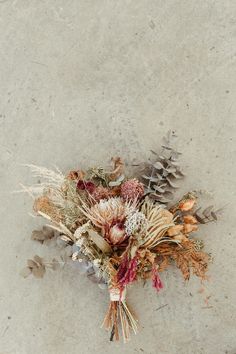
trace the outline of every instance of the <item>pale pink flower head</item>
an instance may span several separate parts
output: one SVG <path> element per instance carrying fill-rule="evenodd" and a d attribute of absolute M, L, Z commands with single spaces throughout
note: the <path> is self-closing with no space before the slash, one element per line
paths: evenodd
<path fill-rule="evenodd" d="M 121 196 L 124 200 L 128 200 L 132 201 L 140 199 L 144 194 L 144 188 L 142 183 L 136 179 L 134 179 L 136 178 L 125 181 L 121 186 Z"/>

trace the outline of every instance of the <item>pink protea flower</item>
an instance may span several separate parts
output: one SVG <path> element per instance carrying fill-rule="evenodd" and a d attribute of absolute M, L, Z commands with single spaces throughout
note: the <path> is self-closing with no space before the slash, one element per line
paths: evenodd
<path fill-rule="evenodd" d="M 121 186 L 121 197 L 125 200 L 132 200 L 140 199 L 144 194 L 144 189 L 143 184 L 136 179 L 134 179 L 136 178 L 125 181 Z"/>
<path fill-rule="evenodd" d="M 114 245 L 116 245 L 122 243 L 127 237 L 126 233 L 125 232 L 124 223 L 118 221 L 118 222 L 111 226 L 109 230 L 108 237 L 109 237 L 109 241 Z"/>

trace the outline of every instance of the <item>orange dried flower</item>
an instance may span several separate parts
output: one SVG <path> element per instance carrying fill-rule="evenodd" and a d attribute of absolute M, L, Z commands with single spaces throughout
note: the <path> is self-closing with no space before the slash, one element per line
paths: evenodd
<path fill-rule="evenodd" d="M 179 203 L 179 209 L 182 211 L 188 211 L 192 209 L 196 201 L 196 199 L 187 199 Z"/>
<path fill-rule="evenodd" d="M 67 176 L 67 179 L 74 180 L 84 179 L 85 175 L 84 171 L 80 170 L 72 170 L 74 171 L 70 171 Z"/>
<path fill-rule="evenodd" d="M 197 224 L 198 222 L 196 218 L 194 216 L 190 215 L 187 215 L 183 217 L 184 223 L 187 224 Z"/>
<path fill-rule="evenodd" d="M 183 233 L 187 234 L 193 232 L 193 231 L 197 231 L 198 227 L 197 225 L 189 224 L 184 224 L 183 231 Z"/>

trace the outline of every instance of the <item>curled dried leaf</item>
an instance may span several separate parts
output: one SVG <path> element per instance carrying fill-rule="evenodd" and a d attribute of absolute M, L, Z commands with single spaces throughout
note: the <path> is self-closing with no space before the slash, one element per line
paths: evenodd
<path fill-rule="evenodd" d="M 111 247 L 105 239 L 95 231 L 91 229 L 88 233 L 89 233 L 90 238 L 103 253 L 110 253 L 112 252 L 112 248 Z"/>
<path fill-rule="evenodd" d="M 37 266 L 37 263 L 31 259 L 28 259 L 27 262 L 27 264 L 29 268 L 33 268 Z"/>
<path fill-rule="evenodd" d="M 28 267 L 32 273 L 36 278 L 42 278 L 44 276 L 45 272 L 46 271 L 45 266 L 43 262 L 43 259 L 37 255 L 35 255 L 33 261 L 32 259 L 28 259 L 27 262 Z"/>
<path fill-rule="evenodd" d="M 42 266 L 43 264 L 43 259 L 37 255 L 35 255 L 34 258 L 34 263 L 35 261 L 38 265 Z"/>
<path fill-rule="evenodd" d="M 41 229 L 43 230 L 34 230 L 31 235 L 31 239 L 34 240 L 38 241 L 42 243 L 47 240 L 49 240 L 53 238 L 54 236 L 54 231 L 53 229 L 46 226 L 45 226 Z"/>
<path fill-rule="evenodd" d="M 110 174 L 110 179 L 113 180 L 117 180 L 119 176 L 123 174 L 124 164 L 120 157 L 114 157 L 113 156 L 112 161 L 114 165 L 114 168 L 112 172 Z"/>
<path fill-rule="evenodd" d="M 20 273 L 21 276 L 25 278 L 27 278 L 31 273 L 31 268 L 27 267 L 26 267 L 22 269 Z"/>
<path fill-rule="evenodd" d="M 184 234 L 187 234 L 198 230 L 198 226 L 193 224 L 184 224 L 183 231 Z"/>
<path fill-rule="evenodd" d="M 32 274 L 37 278 L 43 278 L 44 275 L 46 271 L 45 266 L 40 266 L 38 267 L 34 267 L 32 270 Z"/>
<path fill-rule="evenodd" d="M 188 199 L 181 201 L 178 206 L 181 211 L 190 211 L 193 207 L 196 202 L 196 199 Z"/>
<path fill-rule="evenodd" d="M 52 269 L 55 271 L 59 269 L 60 268 L 60 264 L 58 260 L 54 258 L 52 260 Z"/>
<path fill-rule="evenodd" d="M 192 215 L 185 215 L 183 218 L 185 224 L 197 224 L 198 222 L 196 218 Z"/>
<path fill-rule="evenodd" d="M 183 234 L 181 233 L 173 237 L 174 239 L 174 240 L 182 242 L 187 240 L 187 237 Z"/>

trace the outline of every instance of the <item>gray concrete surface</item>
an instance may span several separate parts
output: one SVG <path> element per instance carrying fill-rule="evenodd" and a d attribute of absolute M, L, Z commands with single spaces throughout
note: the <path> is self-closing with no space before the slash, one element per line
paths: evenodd
<path fill-rule="evenodd" d="M 1 234 L 0 267 L 0 354 L 76 354 L 105 353 L 236 354 L 235 264 L 235 185 L 236 45 L 236 2 L 232 0 L 180 0 L 126 0 L 122 1 L 86 0 L 50 0 L 46 1 L 28 0 L 2 0 L 0 4 L 0 139 L 1 159 L 0 190 Z M 127 344 L 109 342 L 107 333 L 99 328 L 109 301 L 106 294 L 70 268 L 53 274 L 49 272 L 42 281 L 31 278 L 24 280 L 18 275 L 26 259 L 35 254 L 46 255 L 47 249 L 30 241 L 31 230 L 40 224 L 27 214 L 31 209 L 31 201 L 27 196 L 10 194 L 12 190 L 18 189 L 19 182 L 28 183 L 33 182 L 22 162 L 48 166 L 55 164 L 64 170 L 75 167 L 109 161 L 109 156 L 122 154 L 127 162 L 147 157 L 149 148 L 156 149 L 160 144 L 160 139 L 168 129 L 177 129 L 179 137 L 178 145 L 183 154 L 182 161 L 188 176 L 181 188 L 182 193 L 194 188 L 211 190 L 214 195 L 214 203 L 218 206 L 226 205 L 226 211 L 220 222 L 206 226 L 199 232 L 205 240 L 206 248 L 215 257 L 209 271 L 210 281 L 203 285 L 195 277 L 186 285 L 177 270 L 171 269 L 162 276 L 166 288 L 157 296 L 150 286 L 144 288 L 138 284 L 129 289 L 129 299 L 140 318 L 140 333 Z"/>

